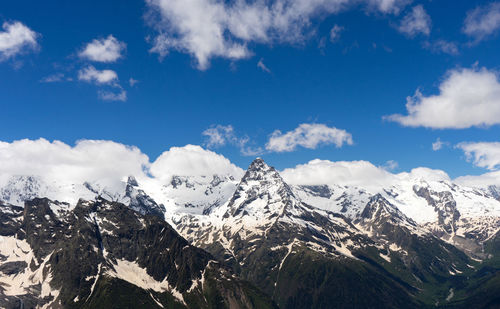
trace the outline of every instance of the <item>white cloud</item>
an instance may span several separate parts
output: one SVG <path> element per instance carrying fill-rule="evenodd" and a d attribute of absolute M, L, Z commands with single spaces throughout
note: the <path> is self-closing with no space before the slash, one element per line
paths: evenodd
<path fill-rule="evenodd" d="M 13 57 L 18 54 L 25 52 L 28 50 L 35 50 L 38 48 L 38 44 L 37 40 L 39 36 L 38 34 L 20 22 L 4 22 L 2 26 L 4 31 L 0 31 L 0 61 Z"/>
<path fill-rule="evenodd" d="M 51 182 L 55 181 L 61 184 L 81 184 L 86 181 L 99 181 L 110 185 L 120 181 L 129 175 L 144 176 L 144 170 L 149 164 L 149 158 L 137 148 L 128 146 L 110 141 L 96 140 L 79 140 L 74 147 L 59 141 L 50 142 L 44 139 L 32 140 L 24 139 L 10 143 L 0 142 L 0 162 L 8 162 L 8 164 L 0 164 L 0 178 L 4 180 L 10 176 L 29 175 L 39 176 Z"/>
<path fill-rule="evenodd" d="M 73 185 L 81 185 L 87 181 L 112 190 L 124 190 L 123 182 L 130 175 L 135 176 L 140 183 L 146 183 L 154 188 L 159 188 L 171 179 L 172 175 L 189 176 L 229 175 L 237 179 L 243 176 L 244 171 L 219 154 L 194 145 L 189 145 L 182 147 L 173 147 L 162 153 L 153 163 L 140 149 L 111 141 L 97 140 L 80 140 L 73 146 L 57 141 L 50 142 L 45 139 L 31 140 L 25 139 L 12 142 L 0 142 L 0 162 L 8 162 L 8 164 L 0 164 L 0 187 L 12 176 L 39 176 L 48 184 L 57 185 L 57 192 L 51 192 L 56 195 L 47 197 L 73 202 L 82 197 Z M 283 170 L 281 174 L 288 183 L 294 185 L 323 185 L 358 186 L 374 193 L 390 186 L 404 182 L 413 183 L 417 179 L 424 179 L 428 181 L 451 181 L 446 172 L 420 167 L 410 171 L 396 174 L 387 171 L 385 167 L 378 167 L 367 161 L 341 161 L 335 162 L 317 159 L 304 164 Z M 484 166 L 498 166 L 500 143 L 487 143 L 488 145 L 476 145 L 476 147 L 468 148 L 477 164 Z M 500 170 L 477 176 L 462 176 L 453 181 L 457 183 L 473 187 L 486 187 L 490 185 L 500 185 Z M 476 153 L 477 149 L 487 149 L 493 150 L 484 151 L 485 155 Z"/>
<path fill-rule="evenodd" d="M 369 5 L 370 5 L 379 11 L 383 13 L 386 13 L 399 14 L 399 13 L 403 7 L 412 2 L 412 0 L 368 0 Z"/>
<path fill-rule="evenodd" d="M 490 186 L 500 186 L 500 171 L 489 172 L 481 175 L 471 175 L 463 176 L 459 177 L 454 180 L 457 184 L 460 184 L 466 186 L 477 188 L 487 188 Z"/>
<path fill-rule="evenodd" d="M 82 186 L 86 182 L 90 182 L 95 188 L 113 193 L 123 193 L 125 180 L 132 175 L 141 183 L 145 184 L 156 193 L 173 175 L 186 176 L 210 176 L 215 174 L 232 176 L 236 179 L 243 177 L 243 170 L 233 164 L 223 156 L 204 149 L 199 146 L 188 145 L 184 147 L 173 147 L 163 153 L 153 162 L 143 153 L 137 147 L 125 145 L 111 141 L 97 140 L 79 140 L 74 146 L 58 141 L 49 142 L 45 139 L 31 140 L 25 139 L 12 142 L 0 142 L 0 187 L 6 184 L 13 176 L 37 176 L 43 183 L 55 188 L 55 190 L 41 190 L 42 194 L 50 198 L 75 203 L 80 198 L 92 198 L 90 192 Z"/>
<path fill-rule="evenodd" d="M 127 93 L 125 90 L 121 89 L 120 90 L 119 92 L 118 92 L 106 90 L 100 90 L 98 93 L 98 95 L 101 100 L 108 101 L 126 101 L 127 99 Z"/>
<path fill-rule="evenodd" d="M 490 71 L 484 68 L 481 69 L 474 68 L 470 69 L 459 69 L 451 70 L 439 87 L 439 94 L 425 97 L 418 89 L 413 97 L 408 97 L 406 107 L 408 115 L 403 115 L 397 114 L 384 117 L 385 119 L 397 122 L 404 126 L 416 127 L 420 126 L 430 128 L 443 129 L 447 128 L 460 129 L 472 127 L 491 126 L 491 125 L 500 124 L 500 84 L 496 72 Z"/>
<path fill-rule="evenodd" d="M 40 82 L 45 83 L 51 83 L 60 82 L 65 80 L 65 75 L 62 73 L 56 73 L 45 77 L 40 80 Z"/>
<path fill-rule="evenodd" d="M 443 40 L 440 39 L 433 42 L 426 42 L 423 44 L 424 48 L 425 48 L 435 53 L 443 53 L 451 55 L 458 55 L 459 53 L 459 49 L 456 43 Z"/>
<path fill-rule="evenodd" d="M 315 149 L 320 145 L 328 145 L 332 144 L 339 148 L 345 144 L 352 145 L 353 143 L 351 134 L 344 130 L 338 129 L 333 127 L 329 127 L 323 124 L 316 124 L 301 124 L 295 129 L 284 134 L 279 130 L 274 131 L 271 135 L 266 145 L 266 149 L 269 151 L 278 152 L 287 152 L 294 151 L 299 146 L 310 149 Z"/>
<path fill-rule="evenodd" d="M 413 7 L 411 12 L 406 15 L 402 20 L 398 30 L 403 33 L 411 37 L 415 36 L 419 34 L 429 35 L 431 28 L 431 18 L 426 12 L 422 5 L 418 5 Z"/>
<path fill-rule="evenodd" d="M 98 84 L 108 84 L 115 83 L 118 79 L 116 72 L 112 70 L 98 70 L 94 67 L 90 65 L 90 66 L 80 70 L 78 74 L 78 79 L 83 81 L 90 82 L 94 82 Z"/>
<path fill-rule="evenodd" d="M 344 30 L 344 27 L 338 26 L 339 25 L 335 25 L 331 28 L 330 33 L 330 40 L 331 42 L 335 42 L 339 40 L 340 38 L 341 32 L 345 31 Z"/>
<path fill-rule="evenodd" d="M 208 148 L 215 148 L 223 146 L 229 144 L 238 147 L 241 153 L 246 156 L 253 156 L 257 155 L 262 154 L 263 150 L 259 147 L 252 147 L 247 145 L 250 141 L 249 136 L 238 137 L 232 125 L 222 126 L 224 125 L 217 125 L 203 131 L 202 135 L 207 137 L 205 144 Z"/>
<path fill-rule="evenodd" d="M 243 170 L 231 163 L 228 159 L 223 156 L 195 145 L 188 145 L 183 147 L 173 147 L 161 154 L 151 165 L 150 171 L 153 176 L 161 180 L 166 180 L 170 179 L 172 175 L 191 176 L 205 175 L 205 176 L 217 174 L 220 175 L 231 175 L 237 179 L 243 176 Z"/>
<path fill-rule="evenodd" d="M 397 174 L 390 173 L 383 167 L 378 167 L 367 161 L 340 161 L 334 162 L 327 160 L 323 160 L 315 159 L 305 164 L 299 165 L 293 168 L 284 169 L 281 174 L 285 181 L 293 185 L 324 185 L 355 186 L 364 188 L 372 192 L 377 192 L 382 189 L 409 179 L 424 179 L 431 181 L 450 180 L 449 176 L 444 172 L 440 170 L 434 170 L 426 168 L 416 168 L 410 171 Z"/>
<path fill-rule="evenodd" d="M 392 174 L 384 169 L 376 166 L 366 161 L 340 161 L 334 162 L 326 160 L 315 159 L 306 164 L 298 165 L 293 168 L 288 168 L 282 171 L 281 174 L 285 181 L 293 185 L 324 185 L 322 184 L 337 185 L 358 186 L 375 188 L 387 186 L 391 182 Z"/>
<path fill-rule="evenodd" d="M 475 166 L 486 168 L 490 170 L 494 170 L 500 168 L 500 142 L 464 142 L 455 146 L 464 151 L 465 154 L 468 161 L 471 161 Z"/>
<path fill-rule="evenodd" d="M 226 142 L 231 141 L 235 139 L 234 129 L 231 125 L 225 126 L 221 125 L 217 125 L 217 126 L 209 128 L 202 132 L 202 135 L 207 137 L 206 145 L 210 148 L 224 146 Z"/>
<path fill-rule="evenodd" d="M 129 82 L 130 87 L 133 87 L 140 81 L 133 78 L 131 78 L 130 77 Z"/>
<path fill-rule="evenodd" d="M 258 62 L 257 65 L 257 67 L 261 69 L 263 71 L 267 73 L 271 73 L 271 70 L 264 64 L 263 59 L 262 57 Z"/>
<path fill-rule="evenodd" d="M 443 147 L 449 145 L 449 143 L 448 142 L 444 142 L 439 139 L 441 138 L 437 138 L 437 140 L 433 143 L 432 144 L 432 150 L 435 151 L 441 150 Z"/>
<path fill-rule="evenodd" d="M 500 30 L 500 2 L 493 2 L 484 6 L 480 6 L 468 12 L 464 23 L 463 32 L 469 36 L 473 37 L 477 41 L 481 40 L 496 33 L 499 28 Z"/>
<path fill-rule="evenodd" d="M 393 160 L 389 160 L 380 168 L 382 168 L 388 171 L 394 170 L 398 168 L 399 166 L 398 162 Z"/>
<path fill-rule="evenodd" d="M 157 53 L 163 58 L 172 50 L 189 54 L 196 59 L 197 67 L 202 70 L 207 69 L 212 58 L 217 57 L 235 60 L 251 57 L 252 53 L 248 48 L 249 43 L 301 43 L 310 34 L 314 19 L 319 19 L 359 4 L 360 0 L 267 0 L 248 1 L 242 0 L 229 2 L 222 0 L 146 0 L 150 11 L 146 18 L 148 23 L 159 33 L 151 39 L 153 45 L 151 51 Z M 361 2 L 378 11 L 385 13 L 396 13 L 409 2 L 405 0 L 361 0 Z"/>
<path fill-rule="evenodd" d="M 95 39 L 91 42 L 86 45 L 86 47 L 79 53 L 79 57 L 93 61 L 110 63 L 115 61 L 122 57 L 122 52 L 126 49 L 126 44 L 117 40 L 114 36 L 110 35 L 106 38 L 100 39 Z"/>

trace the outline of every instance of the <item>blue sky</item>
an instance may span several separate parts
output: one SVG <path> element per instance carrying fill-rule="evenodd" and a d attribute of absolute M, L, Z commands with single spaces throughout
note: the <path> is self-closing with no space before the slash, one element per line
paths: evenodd
<path fill-rule="evenodd" d="M 500 43 L 498 33 L 500 20 L 489 12 L 500 12 L 500 4 L 489 1 L 454 1 L 452 6 L 439 1 L 357 0 L 324 0 L 314 9 L 300 7 L 301 0 L 281 1 L 294 8 L 292 12 L 272 13 L 275 1 L 259 2 L 210 1 L 29 1 L 19 0 L 0 3 L 0 20 L 4 27 L 0 32 L 0 141 L 9 142 L 25 138 L 59 140 L 71 145 L 81 139 L 104 139 L 137 146 L 152 159 L 171 147 L 189 144 L 203 145 L 225 156 L 244 168 L 257 154 L 281 169 L 317 158 L 332 160 L 366 160 L 382 167 L 391 159 L 399 164 L 393 171 L 402 171 L 421 166 L 443 169 L 453 177 L 469 174 L 480 174 L 498 168 L 497 148 L 484 155 L 488 162 L 467 160 L 466 154 L 478 157 L 482 148 L 463 149 L 455 145 L 464 142 L 488 142 L 492 148 L 499 139 L 500 112 L 493 107 L 500 106 L 498 79 Z M 442 116 L 418 118 L 405 122 L 383 117 L 395 114 L 407 115 L 406 102 L 418 89 L 423 95 L 416 102 L 431 112 L 441 104 L 463 114 L 448 121 Z M 104 55 L 95 50 L 83 53 L 89 45 L 106 42 L 118 48 L 113 55 Z M 243 20 L 238 14 L 253 10 L 259 15 L 271 11 L 270 20 Z M 488 82 L 488 88 L 469 94 L 458 85 Z M 288 131 L 290 139 L 287 148 L 266 147 L 273 136 L 281 142 Z M 7 27 L 16 23 L 29 39 L 14 41 L 15 33 Z M 202 12 L 205 17 L 212 8 L 218 12 L 212 18 L 200 21 L 191 15 Z M 309 124 L 317 133 L 294 131 L 302 124 Z M 211 27 L 222 27 L 223 39 L 211 35 Z M 350 135 L 353 142 L 335 140 L 339 132 Z M 201 31 L 203 40 L 195 44 L 189 35 Z M 445 96 L 439 88 L 448 81 L 452 85 Z M 438 138 L 444 143 L 441 149 L 433 150 L 432 145 Z M 263 32 L 251 34 L 238 32 L 242 27 Z M 209 132 L 217 134 L 219 139 L 209 140 Z M 276 25 L 277 18 L 284 18 L 284 26 Z M 115 94 L 114 101 L 104 95 L 109 92 Z M 490 112 L 473 115 L 479 108 Z M 189 17 L 198 22 L 184 23 Z M 105 69 L 110 75 L 101 75 Z M 436 95 L 438 102 L 430 101 Z"/>

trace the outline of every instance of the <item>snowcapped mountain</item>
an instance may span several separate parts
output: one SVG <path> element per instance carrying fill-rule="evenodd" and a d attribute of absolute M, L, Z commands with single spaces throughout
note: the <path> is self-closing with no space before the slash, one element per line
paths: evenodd
<path fill-rule="evenodd" d="M 320 307 L 333 302 L 345 307 L 348 300 L 357 299 L 356 307 L 419 307 L 437 303 L 450 305 L 449 288 L 454 289 L 459 307 L 482 298 L 467 298 L 458 291 L 466 289 L 482 289 L 482 283 L 496 280 L 496 272 L 479 273 L 481 268 L 497 269 L 495 257 L 500 254 L 500 203 L 495 187 L 471 188 L 442 179 L 426 178 L 424 174 L 400 174 L 395 181 L 379 186 L 366 187 L 329 184 L 305 185 L 288 185 L 279 172 L 259 158 L 252 162 L 240 180 L 228 174 L 215 174 L 192 176 L 172 175 L 165 178 L 135 178 L 113 181 L 89 181 L 78 184 L 63 184 L 33 176 L 15 176 L 0 185 L 2 233 L 10 238 L 3 239 L 0 261 L 0 285 L 15 286 L 20 278 L 35 278 L 31 285 L 41 284 L 42 292 L 28 293 L 25 287 L 2 288 L 9 303 L 20 300 L 41 306 L 58 301 L 68 302 L 70 293 L 76 300 L 70 304 L 78 304 L 83 298 L 90 299 L 87 282 L 78 288 L 85 291 L 77 295 L 54 283 L 47 273 L 57 274 L 51 263 L 61 237 L 70 241 L 91 223 L 94 246 L 82 250 L 81 255 L 94 263 L 81 271 L 89 278 L 117 278 L 150 293 L 150 302 L 166 304 L 158 293 L 169 293 L 168 299 L 191 306 L 188 300 L 191 287 L 181 287 L 156 274 L 143 259 L 145 253 L 124 237 L 147 232 L 150 245 L 164 236 L 158 227 L 148 231 L 148 220 L 171 226 L 192 245 L 203 249 L 222 265 L 214 276 L 227 279 L 229 271 L 258 287 L 282 308 Z M 190 282 L 203 282 L 209 263 L 205 260 L 203 269 L 196 268 Z M 155 262 L 172 263 L 159 257 L 165 254 L 154 250 L 146 254 Z M 130 230 L 121 230 L 121 221 L 130 224 Z M 40 268 L 25 266 L 35 259 Z M 382 295 L 379 286 L 390 292 Z M 42 202 L 36 197 L 50 197 Z M 140 223 L 129 222 L 131 216 Z M 142 240 L 133 238 L 143 245 L 148 245 Z M 120 252 L 113 246 L 120 243 Z M 326 283 L 316 287 L 318 280 Z"/>
<path fill-rule="evenodd" d="M 450 183 L 420 179 L 406 179 L 399 184 L 382 189 L 379 193 L 356 187 L 319 185 L 315 186 L 289 186 L 276 170 L 266 164 L 260 159 L 256 159 L 250 166 L 236 188 L 232 198 L 208 214 L 194 214 L 177 215 L 174 225 L 181 234 L 192 243 L 205 249 L 233 266 L 243 278 L 258 284 L 281 305 L 286 307 L 290 299 L 281 295 L 283 272 L 292 271 L 285 267 L 290 259 L 303 259 L 296 255 L 300 252 L 307 252 L 327 265 L 338 267 L 345 267 L 342 261 L 346 259 L 355 264 L 361 261 L 378 264 L 395 278 L 399 278 L 413 288 L 425 290 L 426 282 L 438 283 L 443 278 L 472 272 L 475 259 L 486 257 L 477 250 L 492 235 L 496 235 L 500 226 L 498 220 L 476 220 L 480 214 L 497 214 L 500 204 L 492 195 L 480 190 L 463 187 Z M 414 294 L 411 288 L 400 296 L 404 300 L 406 293 Z M 391 286 L 401 281 L 382 283 Z M 435 293 L 444 293 L 441 287 Z"/>
<path fill-rule="evenodd" d="M 101 199 L 94 201 L 80 201 L 75 207 L 45 199 L 36 198 L 25 203 L 25 208 L 5 204 L 1 204 L 0 213 L 3 220 L 0 238 L 0 308 L 108 308 L 137 307 L 153 308 L 178 307 L 224 307 L 230 305 L 248 308 L 272 308 L 272 303 L 267 297 L 233 275 L 230 270 L 216 261 L 206 252 L 192 246 L 182 238 L 163 220 L 155 216 L 144 216 L 122 204 Z"/>

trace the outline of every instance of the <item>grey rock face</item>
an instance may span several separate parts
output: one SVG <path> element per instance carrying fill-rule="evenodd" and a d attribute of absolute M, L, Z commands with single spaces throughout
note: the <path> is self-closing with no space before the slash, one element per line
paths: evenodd
<path fill-rule="evenodd" d="M 84 308 L 105 306 L 113 293 L 125 288 L 132 294 L 144 294 L 153 307 L 159 307 L 158 302 L 166 306 L 172 302 L 181 307 L 188 306 L 212 308 L 233 302 L 238 308 L 253 308 L 255 302 L 259 301 L 266 307 L 273 307 L 272 303 L 266 296 L 241 282 L 227 269 L 214 260 L 208 253 L 191 245 L 181 237 L 163 220 L 154 215 L 143 215 L 120 203 L 107 201 L 101 198 L 95 201 L 80 201 L 73 210 L 63 211 L 65 204 L 39 198 L 27 201 L 21 216 L 18 208 L 2 204 L 2 218 L 7 221 L 16 219 L 18 230 L 24 230 L 22 234 L 6 229 L 5 235 L 9 236 L 14 244 L 22 239 L 27 242 L 22 252 L 29 260 L 9 261 L 0 259 L 0 275 L 12 278 L 17 275 L 33 273 L 40 277 L 41 282 L 23 282 L 22 292 L 15 296 L 4 295 L 0 284 L 0 308 L 36 307 L 49 303 L 53 306 Z M 154 281 L 162 290 L 147 291 L 136 285 L 135 281 L 142 282 Z M 122 270 L 120 265 L 132 265 L 137 273 L 144 272 L 146 277 L 135 277 L 130 271 Z M 141 299 L 131 295 L 128 304 L 133 304 Z M 104 290 L 96 288 L 103 285 L 108 286 Z M 51 290 L 48 295 L 42 291 Z M 17 259 L 12 254 L 9 259 Z"/>
<path fill-rule="evenodd" d="M 456 203 L 451 192 L 446 191 L 438 192 L 433 191 L 428 188 L 424 187 L 414 187 L 414 192 L 419 196 L 423 198 L 427 201 L 429 205 L 433 206 L 438 215 L 438 222 L 447 233 L 453 233 L 454 230 L 456 230 L 456 221 L 460 218 L 460 214 L 456 207 Z"/>

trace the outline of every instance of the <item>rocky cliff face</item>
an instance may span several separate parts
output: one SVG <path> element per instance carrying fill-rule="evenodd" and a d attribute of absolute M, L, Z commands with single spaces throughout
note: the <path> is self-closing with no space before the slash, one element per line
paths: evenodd
<path fill-rule="evenodd" d="M 38 198 L 27 202 L 24 209 L 9 205 L 1 205 L 2 220 L 7 223 L 2 230 L 2 243 L 0 255 L 0 307 L 7 308 L 37 307 L 55 308 L 59 307 L 84 308 L 120 308 L 120 304 L 135 307 L 203 307 L 208 308 L 231 307 L 248 308 L 264 306 L 273 307 L 272 302 L 263 294 L 248 284 L 239 280 L 226 268 L 218 262 L 208 253 L 191 245 L 181 237 L 163 220 L 154 215 L 143 215 L 122 204 L 101 199 L 94 201 L 80 201 L 73 209 L 66 204 Z"/>

